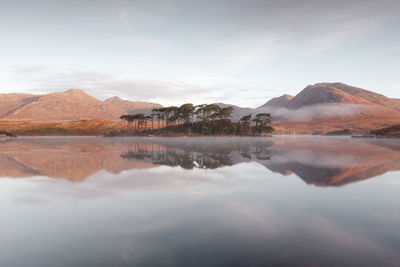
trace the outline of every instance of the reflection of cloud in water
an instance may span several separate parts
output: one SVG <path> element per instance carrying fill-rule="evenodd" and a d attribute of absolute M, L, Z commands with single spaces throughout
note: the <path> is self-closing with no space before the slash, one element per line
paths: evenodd
<path fill-rule="evenodd" d="M 46 198 L 69 198 L 77 201 L 86 199 L 107 197 L 122 194 L 128 192 L 160 192 L 170 190 L 185 190 L 187 194 L 224 193 L 235 190 L 235 186 L 246 180 L 246 174 L 251 173 L 264 171 L 262 166 L 254 163 L 243 163 L 229 168 L 223 167 L 212 172 L 204 170 L 194 170 L 189 173 L 180 167 L 174 168 L 166 166 L 160 166 L 150 169 L 143 170 L 141 169 L 125 171 L 117 175 L 104 171 L 99 172 L 87 178 L 84 182 L 78 183 L 73 183 L 66 181 L 36 177 L 29 179 L 21 179 L 18 185 L 19 190 L 24 193 L 19 196 L 20 201 L 27 202 L 44 202 Z M 236 176 L 231 175 L 235 172 Z"/>

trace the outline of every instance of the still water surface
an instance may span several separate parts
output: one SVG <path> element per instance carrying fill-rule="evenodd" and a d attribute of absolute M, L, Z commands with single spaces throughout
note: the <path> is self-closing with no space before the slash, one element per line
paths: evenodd
<path fill-rule="evenodd" d="M 2 213 L 0 224 L 0 266 L 36 267 L 55 266 L 379 266 L 400 266 L 400 140 L 381 140 L 311 137 L 232 138 L 21 138 L 0 141 L 0 209 Z"/>

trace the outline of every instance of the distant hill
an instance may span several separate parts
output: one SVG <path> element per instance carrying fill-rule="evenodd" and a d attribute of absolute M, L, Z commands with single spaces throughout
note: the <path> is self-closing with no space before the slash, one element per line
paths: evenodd
<path fill-rule="evenodd" d="M 279 97 L 274 98 L 265 103 L 264 105 L 260 106 L 260 108 L 269 107 L 282 107 L 287 108 L 290 102 L 293 98 L 293 96 L 286 94 L 283 95 Z"/>
<path fill-rule="evenodd" d="M 216 104 L 222 108 L 231 107 L 233 107 L 233 111 L 231 119 L 233 121 L 237 121 L 242 117 L 250 114 L 254 115 L 257 111 L 255 109 L 247 107 L 240 107 L 235 105 L 223 103 L 214 103 Z"/>
<path fill-rule="evenodd" d="M 133 113 L 139 110 L 139 111 L 144 110 L 149 110 L 162 107 L 162 105 L 156 103 L 146 102 L 137 102 L 126 100 L 124 100 L 117 96 L 108 99 L 104 101 L 104 102 L 112 105 L 117 108 L 122 109 L 128 113 Z"/>
<path fill-rule="evenodd" d="M 73 89 L 65 92 L 53 93 L 42 95 L 18 94 L 0 94 L 0 118 L 8 120 L 23 120 L 46 121 L 74 120 L 87 119 L 117 120 L 121 115 L 135 110 L 139 110 L 148 108 L 161 107 L 159 104 L 143 102 L 134 102 L 120 99 L 119 97 L 114 97 L 105 101 L 99 100 L 89 95 L 82 90 L 78 89 Z"/>

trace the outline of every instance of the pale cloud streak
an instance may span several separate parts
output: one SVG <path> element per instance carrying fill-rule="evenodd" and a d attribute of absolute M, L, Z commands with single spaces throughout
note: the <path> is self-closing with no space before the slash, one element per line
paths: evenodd
<path fill-rule="evenodd" d="M 24 5 L 5 0 L 0 9 L 0 29 L 3 35 L 0 53 L 2 60 L 0 67 L 0 88 L 30 92 L 37 87 L 58 90 L 68 87 L 82 87 L 103 92 L 110 91 L 137 100 L 180 102 L 192 97 L 199 101 L 212 100 L 246 106 L 258 106 L 269 100 L 254 98 L 267 95 L 278 96 L 284 93 L 294 94 L 311 83 L 339 81 L 367 89 L 373 89 L 391 97 L 400 97 L 398 89 L 398 76 L 399 62 L 382 55 L 382 51 L 398 51 L 400 41 L 398 37 L 400 2 L 393 0 L 340 0 L 336 1 L 298 0 L 276 1 L 269 0 L 199 1 L 179 1 L 175 0 L 151 1 L 89 1 L 38 0 L 34 1 L 18 1 Z M 32 69 L 19 70 L 20 76 L 9 72 L 9 67 L 43 65 L 47 68 L 40 77 L 38 70 Z M 148 90 L 153 90 L 155 94 L 149 95 Z M 138 92 L 139 85 L 145 92 Z M 162 94 L 155 99 L 156 92 Z M 229 99 L 219 99 L 226 95 Z M 30 72 L 35 74 L 32 79 Z"/>
<path fill-rule="evenodd" d="M 167 105 L 179 105 L 186 102 L 193 102 L 197 104 L 204 103 L 217 102 L 222 99 L 230 99 L 231 92 L 227 92 L 226 89 L 233 89 L 229 86 L 214 87 L 205 85 L 199 86 L 194 83 L 175 81 L 170 81 L 143 79 L 124 78 L 106 73 L 91 71 L 68 69 L 57 71 L 53 69 L 49 69 L 43 66 L 28 65 L 26 66 L 14 66 L 11 72 L 15 77 L 21 79 L 28 86 L 30 86 L 30 90 L 37 93 L 46 93 L 58 91 L 65 91 L 74 88 L 84 89 L 89 94 L 103 100 L 117 95 L 125 99 L 137 101 L 149 101 L 158 102 Z M 215 79 L 215 77 L 188 77 L 192 80 L 197 81 L 203 80 L 208 81 Z"/>

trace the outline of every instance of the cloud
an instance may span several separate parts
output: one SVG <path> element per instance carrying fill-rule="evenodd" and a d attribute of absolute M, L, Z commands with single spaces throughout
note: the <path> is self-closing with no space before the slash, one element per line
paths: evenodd
<path fill-rule="evenodd" d="M 12 72 L 22 74 L 27 74 L 29 75 L 35 73 L 41 73 L 46 70 L 46 67 L 39 65 L 14 65 L 16 66 L 12 66 Z"/>
<path fill-rule="evenodd" d="M 350 265 L 354 263 L 394 266 L 400 260 L 399 255 L 391 243 L 383 242 L 381 237 L 393 235 L 396 231 L 394 227 L 386 227 L 383 231 L 374 227 L 383 220 L 388 220 L 387 215 L 371 216 L 371 209 L 359 208 L 374 201 L 366 197 L 351 205 L 347 205 L 355 198 L 353 192 L 340 191 L 340 199 L 329 190 L 300 192 L 296 186 L 291 189 L 279 182 L 272 183 L 264 176 L 260 176 L 260 183 L 252 183 L 252 179 L 233 184 L 233 191 L 224 183 L 205 185 L 203 189 L 209 189 L 200 195 L 190 194 L 190 190 L 198 187 L 198 183 L 179 185 L 160 190 L 153 188 L 130 192 L 123 187 L 120 195 L 106 194 L 115 183 L 125 182 L 130 185 L 133 180 L 152 178 L 169 180 L 179 174 L 184 180 L 189 178 L 179 169 L 171 172 L 171 168 L 166 168 L 157 173 L 139 173 L 121 178 L 95 180 L 79 184 L 72 184 L 57 180 L 50 181 L 22 179 L 18 185 L 16 180 L 2 181 L 2 193 L 9 199 L 18 201 L 21 197 L 26 195 L 45 200 L 42 204 L 36 203 L 16 202 L 17 212 L 23 208 L 40 212 L 54 211 L 46 221 L 51 227 L 39 220 L 30 220 L 30 228 L 21 223 L 22 235 L 32 234 L 33 229 L 42 236 L 52 236 L 54 225 L 64 227 L 60 233 L 66 235 L 74 233 L 74 242 L 87 244 L 80 240 L 93 240 L 92 236 L 97 236 L 92 246 L 94 253 L 87 253 L 89 259 L 95 254 L 97 261 L 104 244 L 110 244 L 111 251 L 123 249 L 134 261 L 129 265 L 140 265 L 152 255 L 158 255 L 157 259 L 167 259 L 171 262 L 179 262 L 186 266 L 193 265 L 193 261 L 188 259 L 185 255 L 193 255 L 193 251 L 214 265 L 243 261 L 243 266 L 250 259 L 254 262 L 277 265 L 324 265 L 330 258 L 338 265 Z M 222 178 L 235 182 L 243 173 L 233 170 L 222 177 L 214 176 L 215 171 L 207 172 L 201 171 L 197 177 L 193 176 L 193 182 L 202 177 L 206 182 L 212 176 L 218 180 Z M 46 242 L 47 246 L 67 247 L 71 243 L 52 238 L 52 242 Z M 207 258 L 210 252 L 210 245 L 217 248 L 224 248 L 224 253 L 216 253 L 216 257 Z M 99 187 L 93 186 L 95 182 L 104 184 L 106 191 L 102 192 Z M 87 195 L 98 193 L 103 200 L 93 199 Z M 23 221 L 31 215 L 27 212 L 19 212 L 23 215 L 19 221 Z M 6 230 L 5 237 L 11 240 L 16 236 Z M 340 213 L 348 216 L 332 216 L 340 207 Z M 18 243 L 20 250 L 32 249 L 28 245 L 22 246 Z M 223 194 L 213 191 L 217 187 L 222 189 Z M 322 193 L 324 201 L 319 201 Z M 103 244 L 99 249 L 96 243 Z M 14 226 L 17 230 L 20 223 Z M 80 219 L 76 222 L 77 214 Z M 102 235 L 105 230 L 108 234 Z"/>
<path fill-rule="evenodd" d="M 376 29 L 397 16 L 396 9 L 400 6 L 398 1 L 390 0 L 379 2 L 371 0 L 333 1 L 300 0 L 278 1 L 262 1 L 254 0 L 245 2 L 239 1 L 229 10 L 223 9 L 225 15 L 216 28 L 220 36 L 222 50 L 227 51 L 239 63 L 257 63 L 274 62 L 284 60 L 291 55 L 295 57 L 320 53 L 348 40 L 356 38 L 363 34 Z"/>
<path fill-rule="evenodd" d="M 103 100 L 115 96 L 119 96 L 125 99 L 136 101 L 145 101 L 156 102 L 165 105 L 178 105 L 189 102 L 196 104 L 221 102 L 233 104 L 243 101 L 260 101 L 261 97 L 254 94 L 254 91 L 273 92 L 274 90 L 251 85 L 241 86 L 238 81 L 227 76 L 213 75 L 198 75 L 184 76 L 179 80 L 146 79 L 131 77 L 123 73 L 120 75 L 113 74 L 116 72 L 106 72 L 90 70 L 78 67 L 62 67 L 56 68 L 43 65 L 25 65 L 15 65 L 10 67 L 10 77 L 19 82 L 23 91 L 31 93 L 37 93 L 41 94 L 45 93 L 65 91 L 71 89 L 83 89 L 89 94 L 95 97 Z M 265 100 L 269 98 L 265 96 Z"/>
<path fill-rule="evenodd" d="M 338 80 L 356 82 L 363 81 L 364 85 L 378 88 L 382 76 L 388 81 L 383 87 L 397 97 L 396 61 L 378 58 L 380 51 L 397 49 L 395 41 L 396 19 L 400 5 L 400 1 L 390 0 L 377 1 L 369 0 L 332 1 L 322 0 L 288 0 L 282 1 L 264 0 L 180 1 L 176 0 L 156 1 L 97 1 L 95 9 L 91 1 L 61 1 L 39 0 L 34 2 L 25 1 L 23 10 L 18 4 L 11 1 L 0 10 L 0 27 L 4 35 L 2 61 L 4 66 L 43 62 L 53 69 L 45 78 L 43 70 L 25 67 L 17 68 L 20 76 L 14 79 L 0 73 L 0 86 L 12 90 L 17 87 L 23 89 L 54 89 L 61 90 L 73 87 L 79 87 L 96 92 L 97 96 L 103 98 L 123 87 L 122 96 L 137 100 L 160 101 L 173 104 L 188 101 L 190 96 L 201 102 L 230 102 L 234 104 L 250 106 L 261 104 L 269 99 L 257 100 L 254 95 L 264 95 L 265 87 L 273 88 L 290 93 L 313 81 Z M 74 67 L 70 70 L 59 70 L 63 64 Z M 140 92 L 133 87 L 143 87 L 146 92 Z M 253 93 L 245 93 L 244 89 L 251 88 Z M 178 94 L 172 100 L 170 92 Z M 386 70 L 377 74 L 377 68 Z M 75 66 L 84 66 L 85 70 Z M 376 73 L 371 76 L 364 73 Z M 219 97 L 228 96 L 228 100 Z"/>
<path fill-rule="evenodd" d="M 204 86 L 178 81 L 153 80 L 149 79 L 134 79 L 122 78 L 111 74 L 94 71 L 88 71 L 77 69 L 66 69 L 59 71 L 41 66 L 25 66 L 21 65 L 12 67 L 12 72 L 15 77 L 24 81 L 30 89 L 36 92 L 46 93 L 57 91 L 64 91 L 73 88 L 78 88 L 83 89 L 93 96 L 103 99 L 117 95 L 127 99 L 145 101 L 158 101 L 169 104 L 176 104 L 194 100 L 199 101 L 208 100 L 212 102 L 220 95 L 224 95 L 224 89 L 211 86 Z"/>

